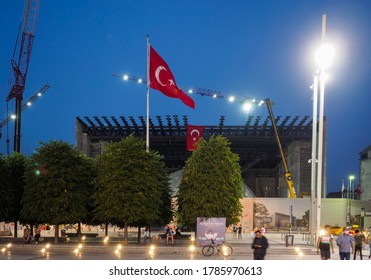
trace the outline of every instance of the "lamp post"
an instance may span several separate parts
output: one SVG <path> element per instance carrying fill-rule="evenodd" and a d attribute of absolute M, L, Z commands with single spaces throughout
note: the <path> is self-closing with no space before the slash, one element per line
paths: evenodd
<path fill-rule="evenodd" d="M 318 98 L 318 73 L 316 72 L 314 76 L 313 87 L 312 86 L 313 92 L 313 108 L 312 131 L 312 143 L 311 166 L 311 196 L 310 201 L 311 205 L 310 210 L 310 245 L 314 245 L 315 239 L 315 233 L 314 229 L 316 228 L 314 223 L 315 219 L 315 206 L 316 202 L 315 198 L 316 186 L 316 180 L 317 146 L 317 120 Z"/>
<path fill-rule="evenodd" d="M 361 215 L 360 226 L 362 230 L 364 227 L 364 222 L 365 212 L 365 208 L 361 208 Z"/>
<path fill-rule="evenodd" d="M 354 191 L 353 187 L 352 182 L 355 178 L 355 176 L 354 175 L 350 175 L 349 178 L 349 193 L 348 197 L 353 199 L 354 197 Z"/>
<path fill-rule="evenodd" d="M 350 226 L 351 224 L 351 196 L 352 182 L 355 178 L 355 176 L 353 175 L 351 175 L 347 178 L 349 178 L 349 184 L 347 189 L 347 193 L 346 210 L 346 214 L 347 212 L 346 218 L 346 222 L 347 226 Z"/>
<path fill-rule="evenodd" d="M 326 71 L 330 66 L 332 62 L 334 55 L 334 50 L 332 46 L 325 43 L 326 35 L 325 37 L 326 23 L 326 15 L 323 15 L 322 20 L 322 44 L 315 54 L 315 58 L 319 71 L 319 116 L 318 121 L 319 125 L 318 134 L 318 154 L 317 161 L 318 159 L 317 170 L 317 202 L 316 225 L 316 232 L 318 237 L 320 231 L 322 194 L 323 186 L 323 152 L 324 130 L 324 97 L 325 91 Z M 314 118 L 317 116 L 313 116 Z"/>

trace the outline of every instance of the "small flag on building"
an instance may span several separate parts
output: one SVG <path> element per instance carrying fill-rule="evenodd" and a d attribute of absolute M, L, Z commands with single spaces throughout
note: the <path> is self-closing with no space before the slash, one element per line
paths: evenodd
<path fill-rule="evenodd" d="M 203 136 L 204 130 L 204 126 L 200 126 L 190 125 L 188 123 L 187 128 L 187 137 L 186 135 L 187 141 L 187 151 L 193 151 L 197 149 L 197 145 L 196 144 L 201 136 L 202 138 Z"/>

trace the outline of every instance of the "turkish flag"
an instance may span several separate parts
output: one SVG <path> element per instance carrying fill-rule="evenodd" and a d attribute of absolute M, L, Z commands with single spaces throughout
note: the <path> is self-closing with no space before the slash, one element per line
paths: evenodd
<path fill-rule="evenodd" d="M 200 137 L 203 137 L 204 129 L 206 127 L 202 126 L 198 126 L 190 125 L 188 123 L 187 128 L 187 137 L 186 135 L 187 141 L 187 151 L 193 151 L 197 149 L 197 146 L 195 145 L 198 141 Z"/>
<path fill-rule="evenodd" d="M 150 45 L 150 58 L 149 73 L 150 87 L 161 92 L 167 96 L 173 98 L 178 98 L 186 105 L 194 109 L 195 109 L 195 104 L 194 100 L 181 90 L 176 84 L 175 79 L 171 71 L 169 66 L 167 64 L 155 50 Z"/>
<path fill-rule="evenodd" d="M 357 190 L 358 199 L 360 200 L 362 192 L 361 189 L 360 185 L 359 184 L 357 188 L 356 192 Z"/>

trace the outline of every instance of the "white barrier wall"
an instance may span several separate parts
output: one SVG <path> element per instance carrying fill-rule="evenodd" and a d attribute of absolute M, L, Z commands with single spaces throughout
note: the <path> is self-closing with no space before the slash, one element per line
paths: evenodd
<path fill-rule="evenodd" d="M 296 199 L 284 198 L 244 198 L 242 202 L 244 209 L 241 220 L 244 230 L 250 230 L 255 226 L 262 226 L 279 229 L 287 228 L 289 227 L 290 217 L 293 227 L 303 229 L 308 228 L 310 204 L 310 198 L 300 198 Z M 358 223 L 362 207 L 367 212 L 371 212 L 371 202 L 358 200 L 336 199 L 332 198 L 330 199 L 322 199 L 321 216 L 321 226 L 328 224 L 334 226 L 345 226 L 347 223 L 347 212 L 349 212 L 349 208 L 347 208 L 347 202 L 350 207 L 351 224 Z M 365 227 L 371 226 L 365 223 Z M 314 205 L 314 209 L 316 209 L 316 205 Z"/>

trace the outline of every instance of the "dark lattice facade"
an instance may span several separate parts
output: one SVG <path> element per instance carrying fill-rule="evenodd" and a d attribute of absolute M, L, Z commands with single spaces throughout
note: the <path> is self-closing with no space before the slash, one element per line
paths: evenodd
<path fill-rule="evenodd" d="M 204 138 L 208 139 L 211 135 L 221 135 L 229 139 L 232 151 L 239 155 L 242 174 L 246 183 L 254 192 L 258 196 L 286 196 L 285 182 L 281 175 L 283 171 L 280 154 L 272 126 L 269 117 L 253 116 L 248 117 L 245 124 L 241 126 L 225 126 L 225 117 L 221 115 L 218 125 L 205 125 Z M 131 116 L 127 117 L 99 117 L 76 117 L 76 140 L 77 148 L 93 158 L 100 154 L 104 143 L 112 141 L 117 141 L 130 135 L 146 139 L 146 119 L 142 116 L 135 118 Z M 299 192 L 306 193 L 310 190 L 310 167 L 308 163 L 311 153 L 312 127 L 312 119 L 307 116 L 303 117 L 277 116 L 276 123 L 279 135 L 290 169 L 296 181 Z M 176 115 L 163 117 L 157 116 L 155 122 L 151 117 L 149 130 L 150 148 L 156 150 L 164 156 L 166 165 L 171 172 L 181 169 L 184 165 L 186 160 L 191 156 L 191 152 L 186 150 L 186 126 L 188 122 L 187 116 L 180 117 Z"/>

